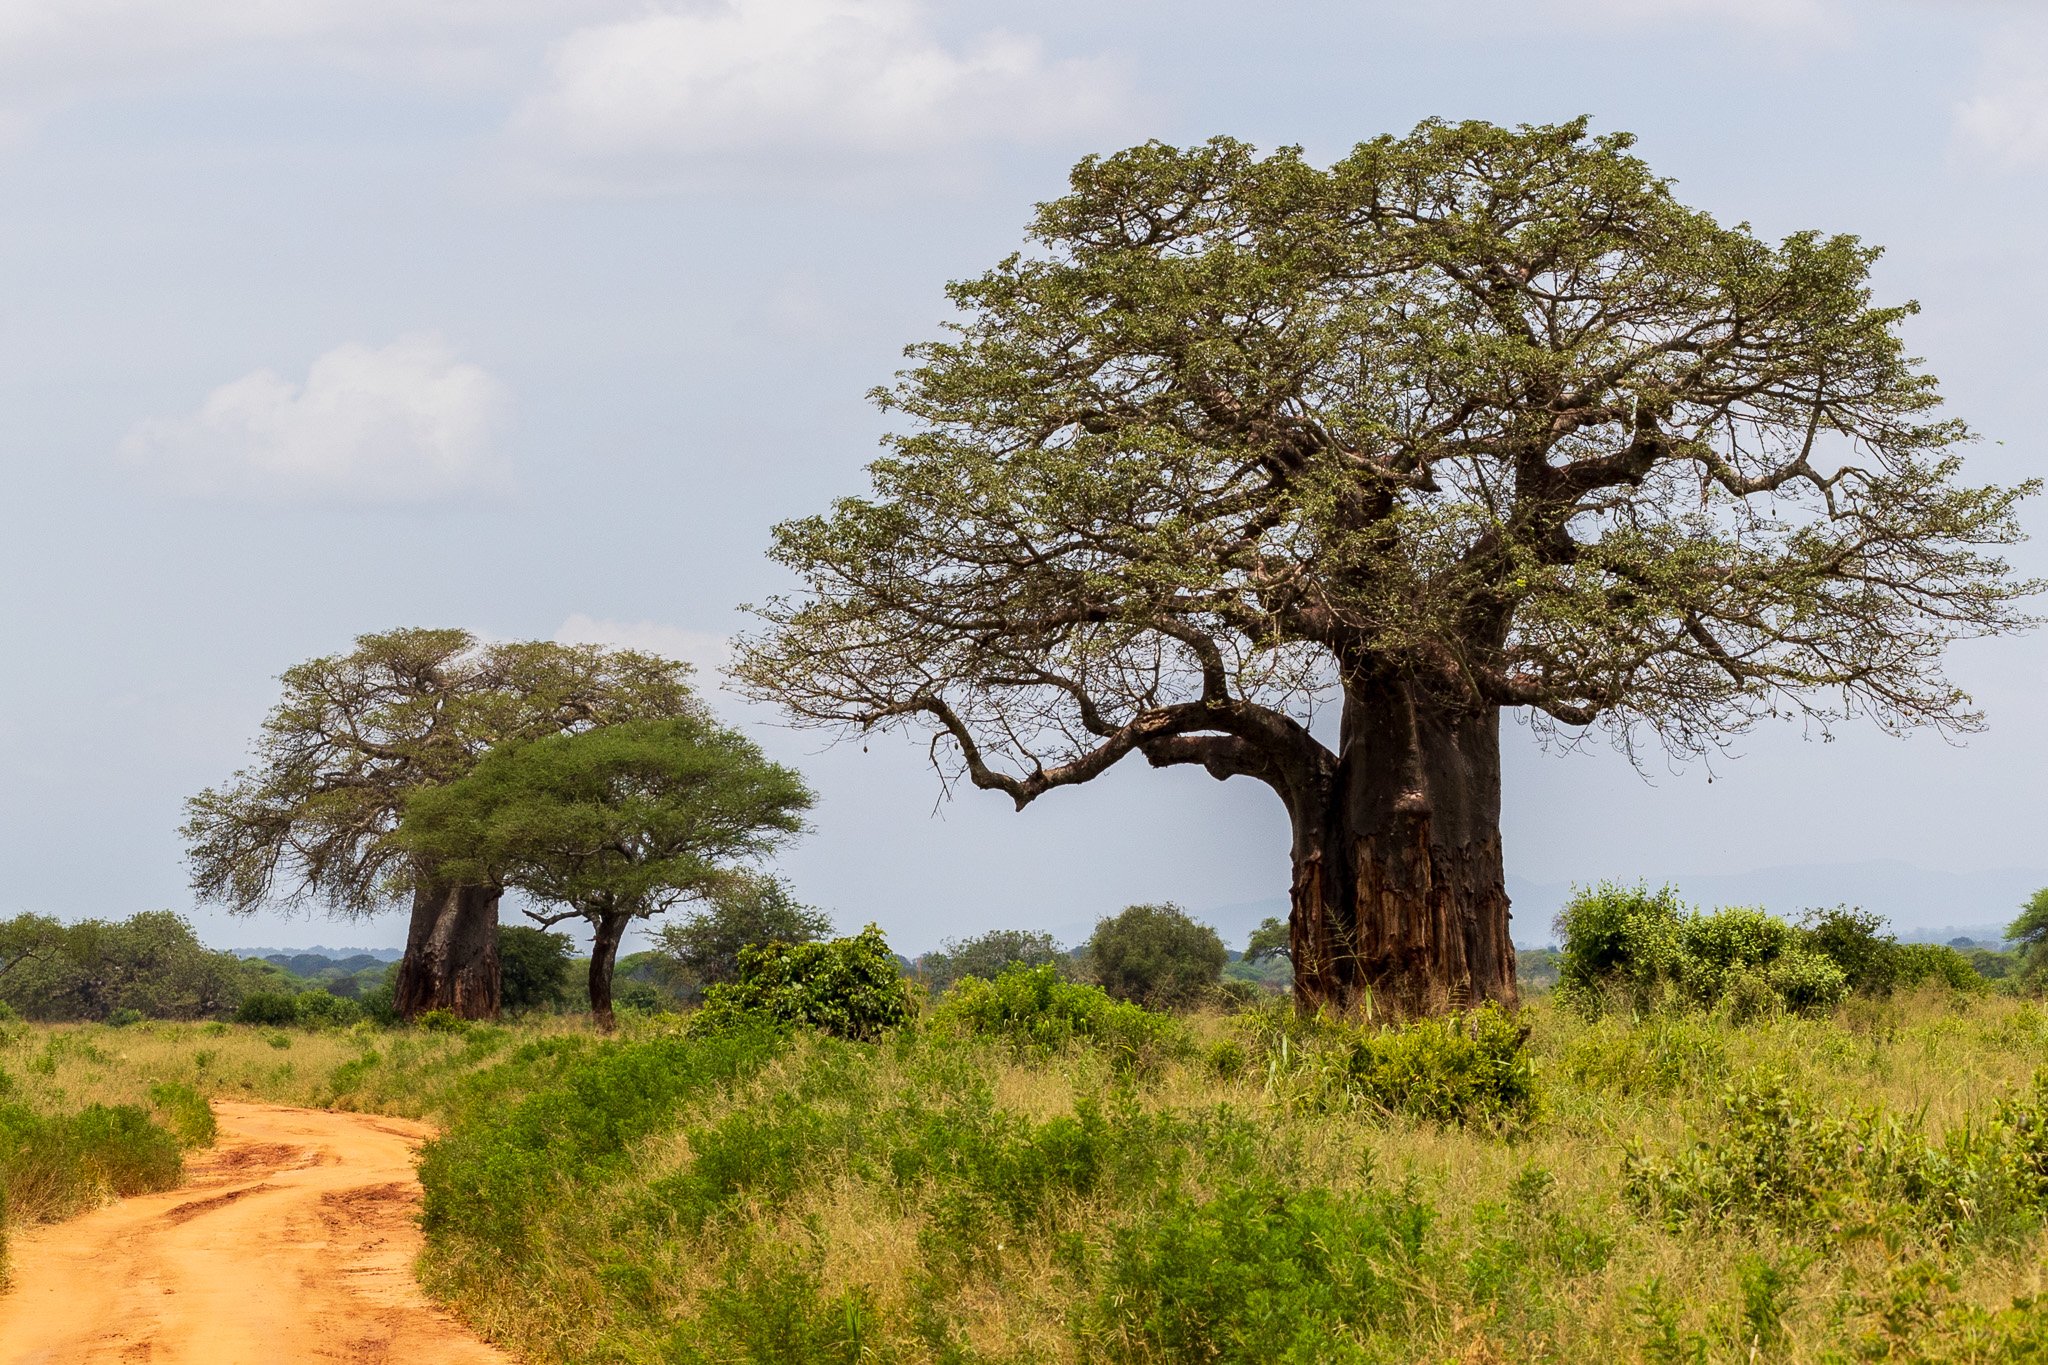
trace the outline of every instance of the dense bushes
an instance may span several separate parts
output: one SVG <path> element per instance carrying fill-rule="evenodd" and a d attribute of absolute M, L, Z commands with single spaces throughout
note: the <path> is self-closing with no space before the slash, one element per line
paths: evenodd
<path fill-rule="evenodd" d="M 264 1027 L 344 1027 L 365 1017 L 365 1006 L 357 1001 L 336 996 L 322 989 L 295 993 L 264 990 L 252 992 L 244 998 L 233 1015 L 234 1022 Z"/>
<path fill-rule="evenodd" d="M 2002 1099 L 1986 1115 L 1952 1126 L 1939 1142 L 1927 1139 L 1916 1116 L 1882 1116 L 1873 1109 L 1847 1114 L 1832 1113 L 1781 1074 L 1751 1074 L 1722 1093 L 1715 1132 L 1674 1156 L 1660 1158 L 1631 1150 L 1623 1163 L 1624 1194 L 1637 1208 L 1678 1224 L 1769 1223 L 1787 1231 L 1817 1228 L 1832 1237 L 1900 1225 L 1946 1240 L 2037 1225 L 2048 1210 L 2048 1071 L 2043 1071 L 2028 1092 Z"/>
<path fill-rule="evenodd" d="M 203 947 L 186 921 L 169 911 L 140 913 L 123 922 L 88 920 L 65 924 L 43 916 L 23 915 L 0 923 L 0 1002 L 28 1019 L 40 1021 L 106 1020 L 117 1014 L 170 1019 L 213 1017 L 232 1012 L 249 989 L 275 973 L 271 968 Z"/>
<path fill-rule="evenodd" d="M 966 978 L 996 979 L 1014 967 L 1054 967 L 1064 973 L 1073 961 L 1049 933 L 1019 930 L 996 930 L 963 940 L 948 939 L 939 951 L 924 954 L 916 964 L 918 973 L 933 991 L 941 991 Z"/>
<path fill-rule="evenodd" d="M 1020 1047 L 1056 1051 L 1078 1041 L 1105 1049 L 1121 1062 L 1136 1063 L 1187 1047 L 1183 1028 L 1172 1018 L 1114 998 L 1098 987 L 1065 980 L 1054 965 L 1029 966 L 1014 966 L 993 980 L 971 977 L 961 980 L 944 996 L 934 1013 L 935 1026 L 955 1025 L 971 1035 L 1003 1040 Z"/>
<path fill-rule="evenodd" d="M 1951 947 L 1898 943 L 1879 917 L 1844 908 L 1812 913 L 1797 927 L 1757 909 L 1733 906 L 1710 913 L 1692 912 L 1669 887 L 1656 892 L 1605 884 L 1576 894 L 1560 916 L 1559 990 L 1567 1001 L 1594 1013 L 1613 1002 L 1642 1012 L 1666 1006 L 1725 1010 L 1740 1019 L 1778 1011 L 1813 1014 L 1830 1011 L 1852 992 L 1878 996 L 1932 982 L 1960 990 L 1982 989 L 1984 983 L 1964 957 Z"/>
<path fill-rule="evenodd" d="M 1491 1003 L 1479 1010 L 1387 1027 L 1328 1019 L 1299 1020 L 1283 1005 L 1244 1016 L 1241 1027 L 1262 1057 L 1269 1084 L 1297 1106 L 1320 1111 L 1362 1110 L 1444 1124 L 1471 1125 L 1495 1131 L 1517 1130 L 1533 1122 L 1538 1112 L 1538 1088 L 1525 1025 Z M 1248 1060 L 1233 1054 L 1216 1055 L 1225 1070 L 1243 1069 Z"/>
<path fill-rule="evenodd" d="M 899 965 L 879 929 L 872 924 L 854 937 L 822 942 L 791 944 L 775 942 L 740 949 L 737 980 L 712 986 L 690 1022 L 691 1032 L 703 1034 L 756 1027 L 762 1022 L 810 1027 L 847 1038 L 873 1038 L 908 1021 L 913 1015 L 912 1001 Z"/>

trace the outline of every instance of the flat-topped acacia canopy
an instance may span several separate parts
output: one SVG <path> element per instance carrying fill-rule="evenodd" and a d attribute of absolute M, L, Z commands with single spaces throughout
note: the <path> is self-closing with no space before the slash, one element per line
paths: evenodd
<path fill-rule="evenodd" d="M 1800 232 L 1774 245 L 1681 204 L 1618 135 L 1593 137 L 1584 123 L 1516 129 L 1436 122 L 1364 144 L 1329 169 L 1223 138 L 1186 150 L 1152 143 L 1078 165 L 1070 193 L 1039 208 L 1026 251 L 949 290 L 962 315 L 877 400 L 908 420 L 871 468 L 873 492 L 777 528 L 773 553 L 806 587 L 767 606 L 734 671 L 741 687 L 807 723 L 844 729 L 929 726 L 943 770 L 1025 803 L 1133 756 L 1267 782 L 1293 818 L 1292 947 L 1297 1002 L 1415 1013 L 1515 995 L 1500 842 L 1499 712 L 1695 751 L 1772 709 L 1965 731 L 1979 720 L 1939 666 L 1949 640 L 2018 628 L 2019 583 L 1995 550 L 2017 539 L 2016 490 L 1965 485 L 1955 451 L 1968 438 L 1899 336 L 1912 305 L 1874 305 L 1867 276 L 1877 251 L 1852 237 Z M 1310 733 L 1314 710 L 1341 706 L 1334 747 Z"/>

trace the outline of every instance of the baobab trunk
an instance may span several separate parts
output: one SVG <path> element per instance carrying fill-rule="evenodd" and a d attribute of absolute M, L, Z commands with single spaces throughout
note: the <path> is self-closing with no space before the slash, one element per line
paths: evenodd
<path fill-rule="evenodd" d="M 607 1034 L 615 1030 L 612 987 L 617 951 L 625 929 L 631 918 L 627 913 L 599 915 L 595 925 L 593 946 L 588 979 L 588 991 L 596 1027 Z"/>
<path fill-rule="evenodd" d="M 1375 1018 L 1408 1018 L 1495 1001 L 1512 1006 L 1517 996 L 1499 827 L 1501 788 L 1498 709 L 1439 704 L 1406 679 L 1374 679 L 1347 686 L 1337 767 L 1325 787 L 1295 797 L 1291 941 L 1297 1008 L 1369 1011 Z"/>
<path fill-rule="evenodd" d="M 501 1006 L 501 978 L 497 937 L 500 888 L 481 886 L 424 886 L 416 889 L 406 951 L 397 976 L 394 1005 L 402 1018 L 410 1020 L 427 1011 L 440 1008 L 465 1019 L 497 1019 Z"/>

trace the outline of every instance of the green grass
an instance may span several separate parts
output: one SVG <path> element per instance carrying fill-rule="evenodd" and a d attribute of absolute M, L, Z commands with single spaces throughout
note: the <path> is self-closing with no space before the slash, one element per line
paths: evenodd
<path fill-rule="evenodd" d="M 2048 1009 L 2012 995 L 1932 989 L 1850 1001 L 1829 1015 L 1692 1013 L 1586 1018 L 1541 1000 L 1511 1019 L 1482 1014 L 1397 1032 L 1292 1017 L 1279 1009 L 1157 1017 L 1021 978 L 964 992 L 873 1042 L 796 1029 L 689 1036 L 678 1021 L 631 1019 L 617 1040 L 599 1040 L 571 1022 L 390 1031 L 198 1025 L 14 1027 L 0 1043 L 1 1103 L 47 1116 L 134 1109 L 169 1140 L 203 1141 L 194 1098 L 251 1097 L 425 1116 L 445 1125 L 425 1162 L 428 1289 L 523 1360 L 569 1362 L 1783 1361 L 1787 1362 L 2048 1360 L 2048 1091 Z"/>

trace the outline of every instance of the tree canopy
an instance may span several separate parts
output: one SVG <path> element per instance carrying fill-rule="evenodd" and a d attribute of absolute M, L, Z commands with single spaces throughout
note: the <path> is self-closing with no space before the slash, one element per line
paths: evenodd
<path fill-rule="evenodd" d="M 925 726 L 944 774 L 1026 803 L 1132 756 L 1270 783 L 1295 817 L 1295 969 L 1300 990 L 1418 989 L 1439 1007 L 1462 991 L 1511 999 L 1512 963 L 1497 846 L 1499 712 L 1518 709 L 1554 736 L 1600 728 L 1630 747 L 1647 735 L 1686 755 L 1771 714 L 1967 732 L 1982 719 L 1940 666 L 1950 640 L 2019 628 L 2026 592 L 1998 552 L 2019 538 L 2015 489 L 1968 483 L 1959 456 L 1970 435 L 1901 337 L 1915 305 L 1873 299 L 1875 248 L 1852 236 L 1802 230 L 1774 243 L 1681 203 L 1620 133 L 1594 136 L 1582 120 L 1545 128 L 1433 122 L 1364 143 L 1329 168 L 1222 137 L 1189 149 L 1151 143 L 1077 165 L 1068 194 L 1039 207 L 1025 250 L 949 290 L 960 317 L 875 399 L 903 425 L 870 468 L 873 491 L 777 528 L 772 552 L 805 586 L 766 605 L 734 668 L 741 687 L 806 723 L 846 730 Z M 1344 708 L 1334 748 L 1310 731 L 1319 706 Z"/>
<path fill-rule="evenodd" d="M 407 799 L 418 791 L 460 778 L 494 747 L 628 719 L 701 715 L 701 706 L 687 685 L 688 664 L 630 651 L 545 642 L 481 643 L 464 630 L 407 629 L 359 637 L 350 653 L 313 659 L 282 674 L 282 697 L 262 725 L 250 767 L 190 800 L 186 835 L 196 891 L 236 912 L 315 902 L 338 914 L 359 915 L 385 908 L 414 889 L 429 869 L 394 837 Z"/>
<path fill-rule="evenodd" d="M 754 742 L 700 713 L 655 720 L 630 721 L 503 746 L 484 757 L 470 773 L 443 785 L 418 789 L 406 801 L 398 842 L 456 881 L 517 888 L 541 903 L 529 915 L 547 925 L 575 916 L 590 921 L 596 933 L 591 966 L 591 1000 L 601 1023 L 610 1024 L 610 979 L 620 938 L 628 921 L 661 913 L 681 901 L 704 899 L 749 881 L 755 863 L 802 828 L 802 816 L 815 799 L 797 771 L 768 761 Z"/>

